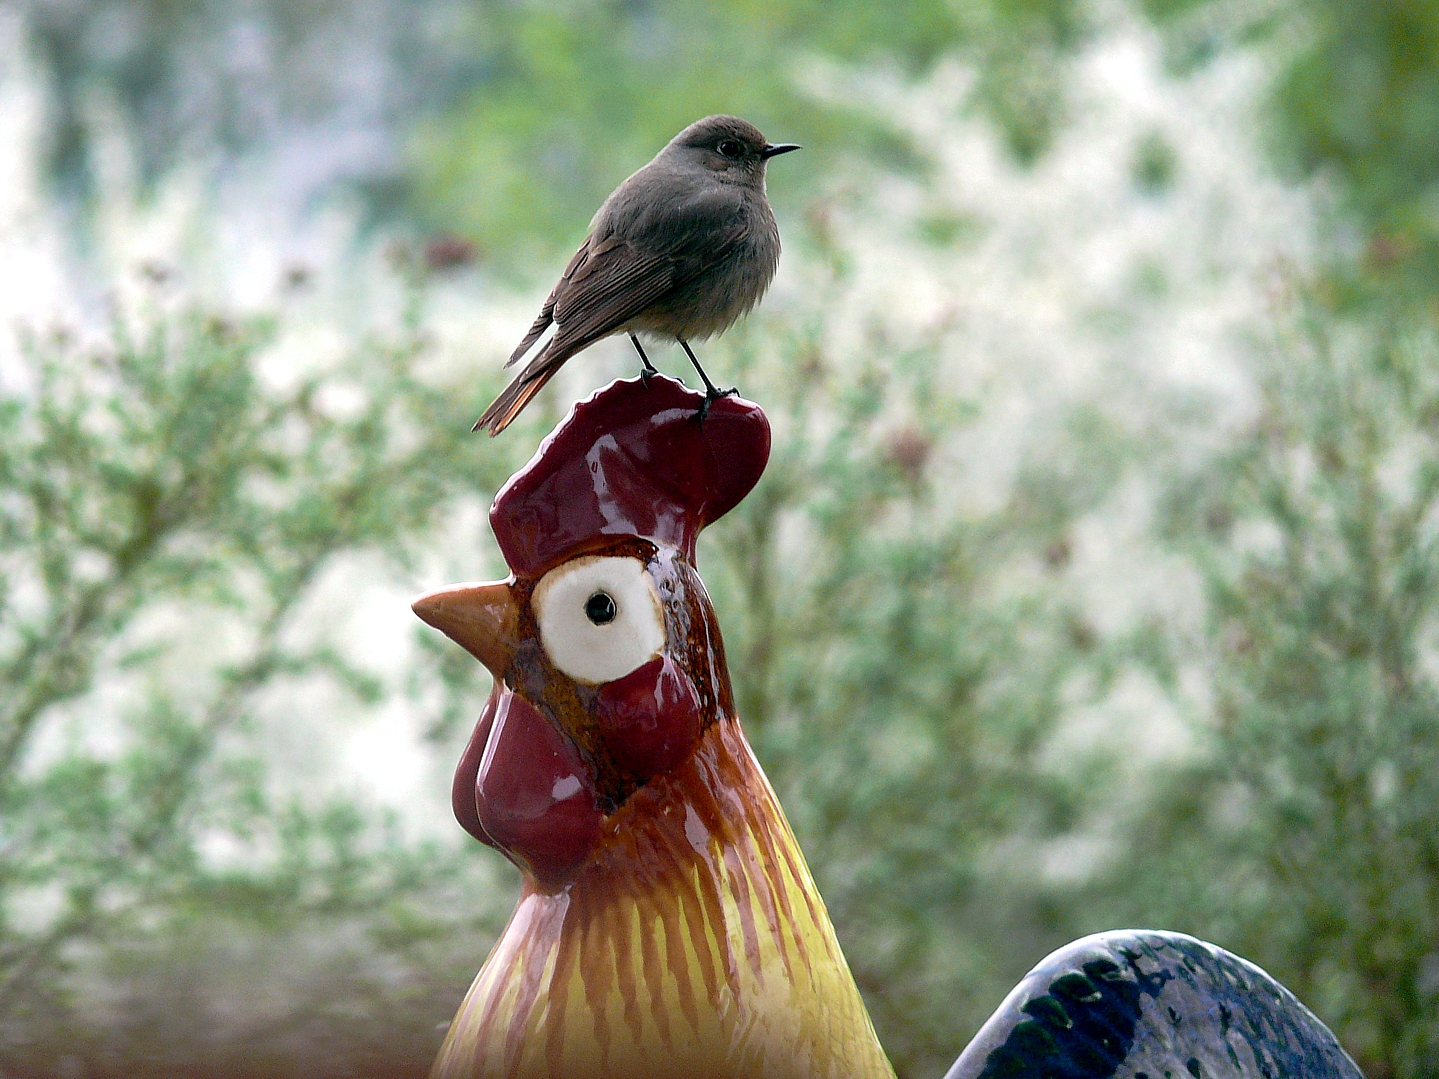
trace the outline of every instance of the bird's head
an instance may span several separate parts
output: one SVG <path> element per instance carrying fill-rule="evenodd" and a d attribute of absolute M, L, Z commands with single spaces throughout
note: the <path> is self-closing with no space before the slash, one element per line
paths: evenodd
<path fill-rule="evenodd" d="M 695 122 L 679 133 L 662 152 L 662 156 L 672 156 L 687 165 L 702 167 L 720 178 L 736 182 L 759 183 L 763 181 L 767 161 L 773 157 L 799 149 L 797 144 L 771 144 L 753 124 L 734 116 L 714 115 Z"/>
<path fill-rule="evenodd" d="M 670 378 L 652 377 L 647 388 L 637 381 L 616 383 L 580 405 L 497 497 L 490 515 L 495 533 L 513 573 L 508 581 L 443 588 L 414 601 L 416 614 L 472 652 L 494 675 L 494 688 L 455 778 L 454 812 L 471 835 L 504 851 L 543 890 L 560 890 L 601 852 L 610 820 L 640 792 L 687 760 L 709 726 L 732 715 L 733 703 L 717 621 L 693 560 L 698 531 L 737 504 L 761 476 L 769 450 L 769 424 L 758 407 L 731 397 L 715 400 L 702 424 L 696 417 L 701 398 Z"/>

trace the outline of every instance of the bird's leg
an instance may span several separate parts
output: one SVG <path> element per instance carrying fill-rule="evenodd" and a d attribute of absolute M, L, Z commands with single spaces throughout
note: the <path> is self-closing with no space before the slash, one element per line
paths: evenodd
<path fill-rule="evenodd" d="M 679 342 L 706 386 L 706 398 L 699 411 L 699 418 L 702 423 L 714 401 L 724 397 L 738 394 L 737 388 L 721 391 L 715 387 L 701 366 L 687 341 L 680 338 Z"/>
<path fill-rule="evenodd" d="M 642 383 L 647 389 L 650 376 L 659 373 L 648 359 L 636 335 L 632 332 L 628 334 L 643 364 L 641 375 Z"/>
<path fill-rule="evenodd" d="M 715 387 L 701 366 L 687 341 L 679 339 L 680 344 L 703 381 L 706 388 L 707 397 L 713 399 L 726 395 Z M 732 390 L 728 393 L 733 394 L 736 390 Z"/>

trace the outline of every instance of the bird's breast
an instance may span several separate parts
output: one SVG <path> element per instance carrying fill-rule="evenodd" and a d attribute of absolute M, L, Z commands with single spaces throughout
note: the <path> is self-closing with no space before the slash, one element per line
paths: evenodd
<path fill-rule="evenodd" d="M 686 340 L 701 340 L 723 332 L 758 303 L 773 281 L 779 263 L 780 241 L 777 226 L 768 205 L 762 202 L 753 211 L 745 239 L 724 256 L 702 270 L 679 288 L 632 320 L 628 329 L 661 337 Z"/>

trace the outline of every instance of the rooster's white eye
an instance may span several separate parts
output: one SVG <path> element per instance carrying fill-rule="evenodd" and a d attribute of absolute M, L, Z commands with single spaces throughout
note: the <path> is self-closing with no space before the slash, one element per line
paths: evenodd
<path fill-rule="evenodd" d="M 598 684 L 618 679 L 659 654 L 665 642 L 664 622 L 658 593 L 641 560 L 633 557 L 589 556 L 574 559 L 550 571 L 537 584 L 532 601 L 542 642 L 554 666 L 580 682 Z"/>

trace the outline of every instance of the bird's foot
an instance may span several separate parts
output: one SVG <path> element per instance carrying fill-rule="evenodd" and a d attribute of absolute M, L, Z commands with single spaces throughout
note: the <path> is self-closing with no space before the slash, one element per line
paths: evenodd
<path fill-rule="evenodd" d="M 720 390 L 711 385 L 707 389 L 704 400 L 697 413 L 697 421 L 702 424 L 709 412 L 714 402 L 722 398 L 739 395 L 737 387 L 733 387 L 727 390 Z"/>
<path fill-rule="evenodd" d="M 659 373 L 649 360 L 634 332 L 628 334 L 641 360 L 642 368 L 640 375 L 644 388 L 648 389 L 650 377 Z"/>

